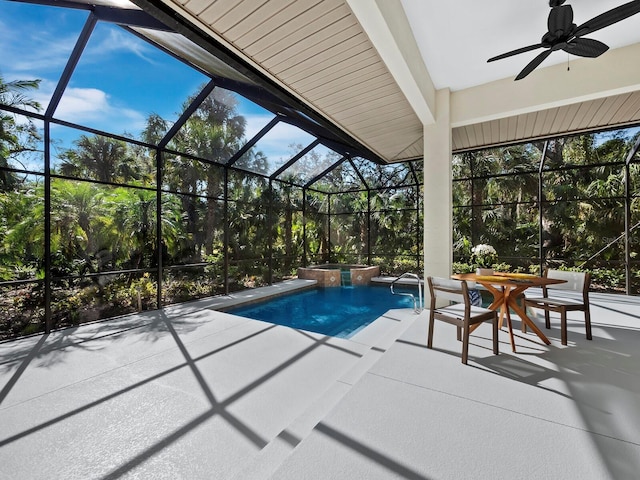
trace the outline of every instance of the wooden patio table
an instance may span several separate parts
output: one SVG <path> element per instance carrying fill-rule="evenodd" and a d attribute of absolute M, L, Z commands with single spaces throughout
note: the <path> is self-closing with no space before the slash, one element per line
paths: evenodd
<path fill-rule="evenodd" d="M 526 274 L 513 274 L 496 272 L 492 275 L 479 275 L 472 273 L 451 275 L 453 279 L 472 281 L 482 285 L 493 295 L 493 301 L 488 308 L 494 310 L 500 309 L 499 325 L 502 329 L 503 320 L 506 314 L 508 329 L 512 351 L 516 352 L 509 308 L 519 315 L 522 320 L 522 331 L 526 332 L 526 325 L 547 345 L 552 343 L 527 315 L 525 310 L 516 301 L 528 287 L 540 287 L 552 284 L 565 283 L 565 280 L 554 279 Z M 473 326 L 477 328 L 478 324 Z"/>

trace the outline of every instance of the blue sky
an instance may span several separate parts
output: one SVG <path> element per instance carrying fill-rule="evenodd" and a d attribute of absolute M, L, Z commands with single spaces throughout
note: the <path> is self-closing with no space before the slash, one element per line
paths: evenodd
<path fill-rule="evenodd" d="M 126 133 L 138 137 L 149 114 L 156 113 L 168 120 L 176 120 L 185 98 L 199 91 L 208 78 L 116 25 L 98 22 L 54 116 L 58 118 L 116 134 Z M 85 11 L 26 4 L 0 0 L 0 72 L 6 81 L 33 79 L 41 79 L 40 91 L 28 94 L 41 103 L 44 109 L 48 103 L 88 15 Z M 288 155 L 290 143 L 306 145 L 312 141 L 311 137 L 293 126 L 281 125 L 259 143 L 259 148 L 275 162 Z M 247 138 L 251 137 L 273 118 L 273 114 L 239 96 L 239 111 L 247 120 Z M 52 127 L 52 137 L 61 141 L 65 147 L 70 147 L 76 133 L 62 127 Z"/>

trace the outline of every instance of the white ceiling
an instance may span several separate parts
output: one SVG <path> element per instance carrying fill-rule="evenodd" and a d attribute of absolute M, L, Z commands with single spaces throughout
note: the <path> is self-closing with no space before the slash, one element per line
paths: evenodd
<path fill-rule="evenodd" d="M 447 88 L 456 91 L 507 77 L 515 77 L 542 49 L 490 63 L 485 62 L 489 58 L 522 47 L 538 43 L 547 29 L 547 19 L 550 8 L 547 0 L 401 0 L 417 43 L 436 89 Z M 640 42 L 640 13 L 594 33 L 587 37 L 604 42 L 612 49 Z M 574 22 L 578 25 L 604 12 L 628 2 L 622 0 L 570 0 L 564 5 L 572 5 L 574 13 Z M 551 54 L 539 68 L 567 62 L 569 55 L 565 52 L 559 51 Z M 529 77 L 519 81 L 526 84 Z M 600 59 L 589 59 L 595 63 Z M 570 61 L 578 58 L 571 56 Z"/>

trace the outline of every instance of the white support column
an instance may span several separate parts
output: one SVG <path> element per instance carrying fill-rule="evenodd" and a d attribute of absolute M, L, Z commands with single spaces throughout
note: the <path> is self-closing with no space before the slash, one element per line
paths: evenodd
<path fill-rule="evenodd" d="M 430 275 L 447 277 L 451 274 L 452 254 L 452 153 L 452 138 L 450 120 L 450 92 L 447 88 L 436 92 L 436 123 L 424 126 L 424 272 L 425 278 Z"/>
<path fill-rule="evenodd" d="M 349 6 L 363 28 L 418 117 L 425 124 L 431 124 L 435 120 L 433 115 L 435 88 L 421 54 L 412 31 L 401 1 L 397 0 L 347 0 Z"/>

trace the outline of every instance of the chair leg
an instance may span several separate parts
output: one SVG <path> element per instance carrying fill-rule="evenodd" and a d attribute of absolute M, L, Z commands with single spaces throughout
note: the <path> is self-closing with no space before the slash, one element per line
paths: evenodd
<path fill-rule="evenodd" d="M 549 311 L 545 309 L 544 313 L 545 317 L 545 327 L 548 329 L 550 329 L 550 316 Z"/>
<path fill-rule="evenodd" d="M 464 325 L 463 336 L 462 362 L 462 363 L 466 365 L 467 363 L 468 357 L 469 335 L 470 335 L 469 330 L 469 326 L 468 322 L 465 321 Z"/>
<path fill-rule="evenodd" d="M 427 347 L 427 348 L 431 349 L 432 347 L 433 338 L 434 326 L 434 318 L 431 314 L 429 320 L 428 332 Z"/>
<path fill-rule="evenodd" d="M 507 310 L 507 323 L 510 342 L 512 349 L 513 352 L 516 352 L 515 341 L 513 333 L 513 329 L 510 314 Z"/>
<path fill-rule="evenodd" d="M 561 341 L 562 345 L 567 345 L 567 316 L 566 309 L 563 308 L 561 311 Z"/>
<path fill-rule="evenodd" d="M 459 341 L 463 340 L 462 339 L 462 331 L 461 327 L 457 326 L 456 325 L 457 339 Z"/>
<path fill-rule="evenodd" d="M 499 350 L 498 333 L 499 330 L 498 325 L 498 319 L 497 315 L 495 315 L 492 323 L 493 325 L 493 351 L 495 355 L 499 354 Z"/>
<path fill-rule="evenodd" d="M 592 340 L 591 322 L 589 305 L 587 305 L 585 311 L 585 319 L 586 337 L 588 340 Z"/>

